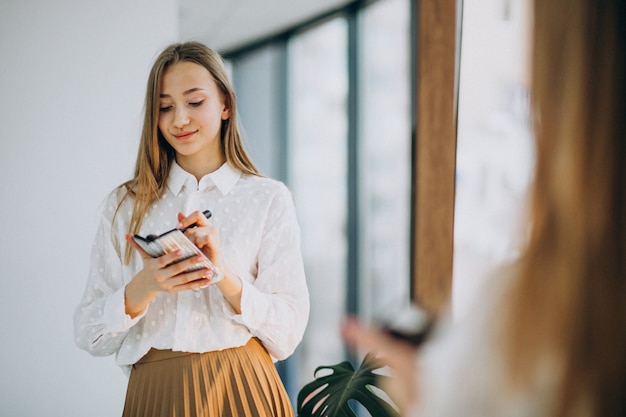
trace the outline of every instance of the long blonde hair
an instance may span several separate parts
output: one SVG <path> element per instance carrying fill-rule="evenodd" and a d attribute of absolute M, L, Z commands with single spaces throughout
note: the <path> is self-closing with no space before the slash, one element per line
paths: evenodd
<path fill-rule="evenodd" d="M 118 208 L 127 197 L 135 198 L 129 233 L 134 234 L 138 232 L 147 209 L 163 195 L 172 163 L 175 157 L 175 152 L 158 129 L 159 111 L 159 99 L 163 74 L 171 65 L 181 62 L 193 62 L 206 68 L 212 76 L 224 98 L 226 105 L 230 110 L 231 117 L 222 123 L 220 134 L 226 162 L 247 174 L 260 175 L 245 149 L 239 129 L 235 94 L 230 82 L 222 59 L 219 54 L 201 43 L 193 41 L 173 44 L 164 49 L 155 61 L 149 75 L 146 92 L 143 126 L 133 178 L 122 185 L 127 191 Z M 125 262 L 130 261 L 131 247 L 126 247 Z"/>
<path fill-rule="evenodd" d="M 506 356 L 515 385 L 527 383 L 543 358 L 556 358 L 562 370 L 555 404 L 549 415 L 557 417 L 573 415 L 582 408 L 594 416 L 626 416 L 626 63 L 626 7 L 623 2 L 612 0 L 534 0 L 534 33 L 532 63 L 532 99 L 537 150 L 537 164 L 531 204 L 532 229 L 528 247 L 520 262 L 514 290 L 507 300 L 509 314 Z"/>

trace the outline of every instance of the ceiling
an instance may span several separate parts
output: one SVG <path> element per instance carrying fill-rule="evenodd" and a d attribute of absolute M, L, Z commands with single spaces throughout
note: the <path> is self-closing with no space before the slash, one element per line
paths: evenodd
<path fill-rule="evenodd" d="M 179 0 L 180 36 L 182 40 L 198 40 L 219 51 L 224 52 L 238 48 L 255 41 L 284 31 L 298 24 L 352 2 L 353 0 Z"/>

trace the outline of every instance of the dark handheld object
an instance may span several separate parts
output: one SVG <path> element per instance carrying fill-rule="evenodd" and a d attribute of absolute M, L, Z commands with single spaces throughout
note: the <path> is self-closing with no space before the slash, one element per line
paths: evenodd
<path fill-rule="evenodd" d="M 149 242 L 153 241 L 166 234 L 172 231 L 171 229 L 170 231 L 166 232 L 161 235 L 150 234 L 145 237 L 145 240 Z M 208 219 L 212 217 L 212 212 L 208 209 L 203 211 L 203 215 Z M 182 229 L 179 230 L 184 233 L 187 229 L 197 227 L 197 223 L 194 223 Z M 173 229 L 176 230 L 178 229 Z"/>
<path fill-rule="evenodd" d="M 395 339 L 402 341 L 416 347 L 422 345 L 430 336 L 434 327 L 434 320 L 430 320 L 424 325 L 411 330 L 409 329 L 401 329 L 395 328 L 389 325 L 383 325 L 383 331 L 387 334 Z"/>
<path fill-rule="evenodd" d="M 133 236 L 134 241 L 147 253 L 152 257 L 159 257 L 165 254 L 178 250 L 182 250 L 182 256 L 171 263 L 174 264 L 195 256 L 201 256 L 204 260 L 196 264 L 183 272 L 189 272 L 206 268 L 211 269 L 214 273 L 209 277 L 212 283 L 217 282 L 224 278 L 223 274 L 206 256 L 203 252 L 184 235 L 184 231 L 193 227 L 197 227 L 196 223 L 181 229 L 172 229 L 160 235 L 151 234 L 144 237 L 137 235 Z M 209 210 L 205 210 L 203 213 L 207 219 L 212 215 Z"/>
<path fill-rule="evenodd" d="M 435 327 L 435 321 L 433 317 L 427 313 L 420 307 L 412 303 L 409 307 L 402 308 L 394 314 L 386 319 L 380 320 L 378 322 L 384 332 L 393 338 L 404 342 L 416 347 L 422 345 L 431 335 Z"/>

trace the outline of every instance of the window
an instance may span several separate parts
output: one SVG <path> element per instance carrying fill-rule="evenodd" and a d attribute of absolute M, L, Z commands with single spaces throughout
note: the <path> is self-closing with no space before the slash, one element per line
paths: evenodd
<path fill-rule="evenodd" d="M 242 134 L 245 145 L 258 169 L 265 175 L 284 181 L 284 161 L 281 161 L 281 147 L 282 143 L 281 128 L 281 118 L 286 117 L 282 113 L 281 78 L 281 48 L 276 45 L 268 45 L 236 58 L 232 63 L 232 75 L 237 96 L 238 112 L 243 130 Z"/>
<path fill-rule="evenodd" d="M 375 3 L 362 10 L 360 24 L 359 85 L 358 140 L 359 158 L 358 181 L 359 192 L 360 268 L 359 282 L 360 298 L 360 315 L 367 317 L 383 317 L 387 315 L 387 311 L 410 299 L 410 264 L 411 158 L 411 101 L 412 95 L 410 59 L 410 3 L 404 0 L 390 0 Z"/>
<path fill-rule="evenodd" d="M 294 193 L 302 231 L 302 246 L 311 300 L 311 314 L 303 345 L 302 366 L 305 376 L 312 378 L 314 369 L 320 365 L 338 363 L 344 359 L 343 347 L 339 335 L 341 321 L 345 316 L 347 259 L 349 242 L 346 232 L 348 216 L 347 186 L 348 166 L 348 124 L 347 109 L 348 89 L 347 44 L 347 23 L 345 18 L 339 17 L 293 37 L 289 44 L 289 95 L 290 123 L 289 184 Z"/>
<path fill-rule="evenodd" d="M 341 362 L 347 358 L 340 335 L 340 326 L 348 311 L 369 318 L 379 316 L 391 306 L 410 299 L 411 151 L 411 111 L 411 0 L 380 0 L 354 3 L 300 27 L 292 29 L 261 45 L 225 54 L 231 67 L 248 149 L 263 173 L 285 181 L 293 192 L 302 231 L 302 247 L 311 299 L 311 314 L 304 340 L 292 358 L 277 365 L 293 402 L 301 386 L 312 380 L 315 367 Z"/>
<path fill-rule="evenodd" d="M 480 278 L 485 276 L 496 266 L 515 257 L 520 244 L 523 210 L 533 162 L 533 147 L 528 122 L 528 81 L 526 52 L 528 48 L 528 12 L 526 2 L 519 0 L 502 0 L 494 1 L 480 0 L 472 2 L 464 2 L 463 13 L 459 93 L 457 151 L 457 174 L 455 212 L 453 284 L 453 308 L 457 317 L 463 315 L 480 287 Z"/>

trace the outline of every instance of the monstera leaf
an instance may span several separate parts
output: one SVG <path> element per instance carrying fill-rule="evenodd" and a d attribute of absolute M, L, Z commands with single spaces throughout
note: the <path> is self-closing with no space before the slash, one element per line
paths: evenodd
<path fill-rule="evenodd" d="M 316 379 L 303 387 L 299 392 L 297 403 L 298 417 L 358 417 L 349 404 L 349 400 L 355 400 L 362 404 L 373 417 L 399 417 L 398 412 L 386 401 L 379 396 L 371 387 L 376 387 L 382 391 L 381 384 L 388 376 L 377 374 L 373 372 L 383 366 L 379 360 L 371 353 L 367 353 L 359 369 L 355 371 L 354 367 L 347 361 L 333 366 L 321 366 L 316 369 L 314 375 Z M 331 369 L 332 373 L 317 377 L 318 372 Z"/>

